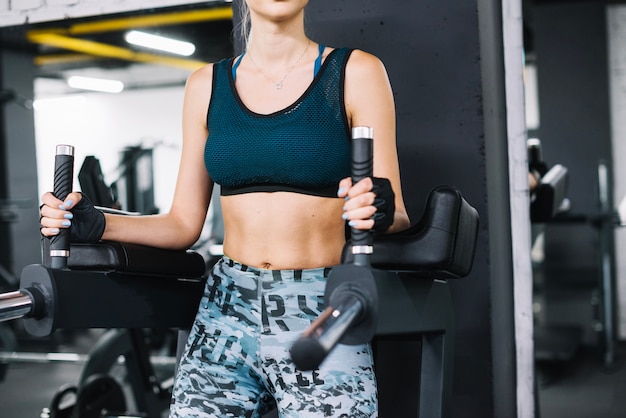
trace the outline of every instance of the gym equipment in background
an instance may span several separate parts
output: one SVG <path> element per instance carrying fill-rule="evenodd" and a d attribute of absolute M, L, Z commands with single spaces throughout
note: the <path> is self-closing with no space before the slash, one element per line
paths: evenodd
<path fill-rule="evenodd" d="M 611 251 L 612 234 L 615 228 L 624 225 L 619 210 L 611 207 L 610 198 L 612 187 L 605 161 L 599 161 L 597 170 L 598 180 L 598 211 L 594 213 L 579 213 L 573 209 L 567 194 L 569 176 L 567 168 L 559 164 L 554 165 L 541 176 L 537 188 L 531 192 L 531 202 L 530 213 L 533 230 L 543 229 L 547 226 L 588 225 L 593 228 L 597 237 L 597 254 L 599 274 L 596 295 L 589 303 L 594 304 L 595 308 L 592 327 L 598 335 L 598 347 L 606 367 L 614 366 L 617 341 L 615 299 L 616 289 Z M 567 361 L 572 359 L 581 345 L 583 338 L 583 327 L 579 325 L 558 325 L 547 323 L 537 323 L 535 327 L 535 358 L 539 361 L 549 362 L 554 361 Z M 541 142 L 537 139 L 528 140 L 529 162 L 529 170 L 535 165 L 547 167 L 541 157 Z M 551 277 L 543 277 L 542 281 L 535 280 L 536 293 L 543 298 L 544 288 Z M 550 291 L 553 297 L 559 293 L 555 284 Z"/>

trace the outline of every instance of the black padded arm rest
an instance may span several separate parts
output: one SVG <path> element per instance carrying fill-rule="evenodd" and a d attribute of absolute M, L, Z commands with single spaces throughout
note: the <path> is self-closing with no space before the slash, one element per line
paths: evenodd
<path fill-rule="evenodd" d="M 535 191 L 530 207 L 530 216 L 532 222 L 544 222 L 549 220 L 561 211 L 561 207 L 567 196 L 568 176 L 568 169 L 560 164 L 556 164 L 542 177 Z"/>
<path fill-rule="evenodd" d="M 139 245 L 107 241 L 102 241 L 98 243 L 73 243 L 70 247 L 70 255 L 68 261 L 68 268 L 78 270 L 110 271 L 163 276 L 173 276 L 181 278 L 195 278 L 202 277 L 205 273 L 206 266 L 203 257 L 198 253 L 188 250 L 167 250 Z"/>
<path fill-rule="evenodd" d="M 436 278 L 461 278 L 470 273 L 473 262 L 477 238 L 479 219 L 478 212 L 465 200 L 456 188 L 449 186 L 438 186 L 429 193 L 423 215 L 419 222 L 408 229 L 398 233 L 374 236 L 371 263 L 374 268 L 387 270 L 412 272 L 421 277 Z M 349 241 L 343 250 L 343 262 L 352 262 Z"/>

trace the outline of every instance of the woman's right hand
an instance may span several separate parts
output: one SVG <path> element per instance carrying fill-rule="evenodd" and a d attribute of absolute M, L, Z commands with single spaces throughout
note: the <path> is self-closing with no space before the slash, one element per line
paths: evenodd
<path fill-rule="evenodd" d="M 65 202 L 57 198 L 50 192 L 46 192 L 42 197 L 43 204 L 40 207 L 40 213 L 41 235 L 48 237 L 58 235 L 61 229 L 69 228 L 72 224 L 73 214 L 68 210 L 72 207 L 82 198 L 81 193 L 73 192 L 66 197 Z"/>
<path fill-rule="evenodd" d="M 73 242 L 96 242 L 100 240 L 104 232 L 105 226 L 105 218 L 103 213 L 94 207 L 87 197 L 81 193 L 77 192 L 73 192 L 68 194 L 64 201 L 57 198 L 51 193 L 47 192 L 42 197 L 42 204 L 40 208 L 40 213 L 41 235 L 48 237 L 58 235 L 61 229 L 71 228 L 70 240 Z"/>

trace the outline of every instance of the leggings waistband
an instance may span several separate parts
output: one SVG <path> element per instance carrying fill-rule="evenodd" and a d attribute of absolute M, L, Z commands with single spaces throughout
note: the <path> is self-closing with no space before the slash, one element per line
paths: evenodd
<path fill-rule="evenodd" d="M 247 265 L 234 260 L 223 254 L 221 261 L 228 267 L 239 271 L 256 273 L 260 275 L 265 274 L 269 274 L 273 276 L 284 274 L 286 274 L 295 278 L 301 277 L 306 273 L 321 274 L 326 278 L 330 272 L 331 267 L 325 267 L 306 269 L 288 269 L 278 270 L 264 269 L 257 267 Z"/>

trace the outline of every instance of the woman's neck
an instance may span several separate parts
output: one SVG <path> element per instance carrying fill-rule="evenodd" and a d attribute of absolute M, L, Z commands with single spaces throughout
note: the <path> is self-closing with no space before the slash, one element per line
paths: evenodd
<path fill-rule="evenodd" d="M 257 62 L 265 64 L 283 66 L 293 62 L 298 57 L 311 41 L 309 40 L 304 31 L 303 17 L 288 20 L 276 21 L 271 21 L 263 19 L 253 19 L 253 23 L 247 48 L 247 51 L 253 55 Z"/>
<path fill-rule="evenodd" d="M 252 56 L 255 62 L 264 67 L 272 67 L 283 68 L 286 66 L 293 65 L 296 60 L 307 61 L 302 57 L 310 48 L 311 41 L 305 36 L 294 38 L 287 36 L 259 36 L 256 32 L 251 35 L 247 50 L 248 54 Z"/>

